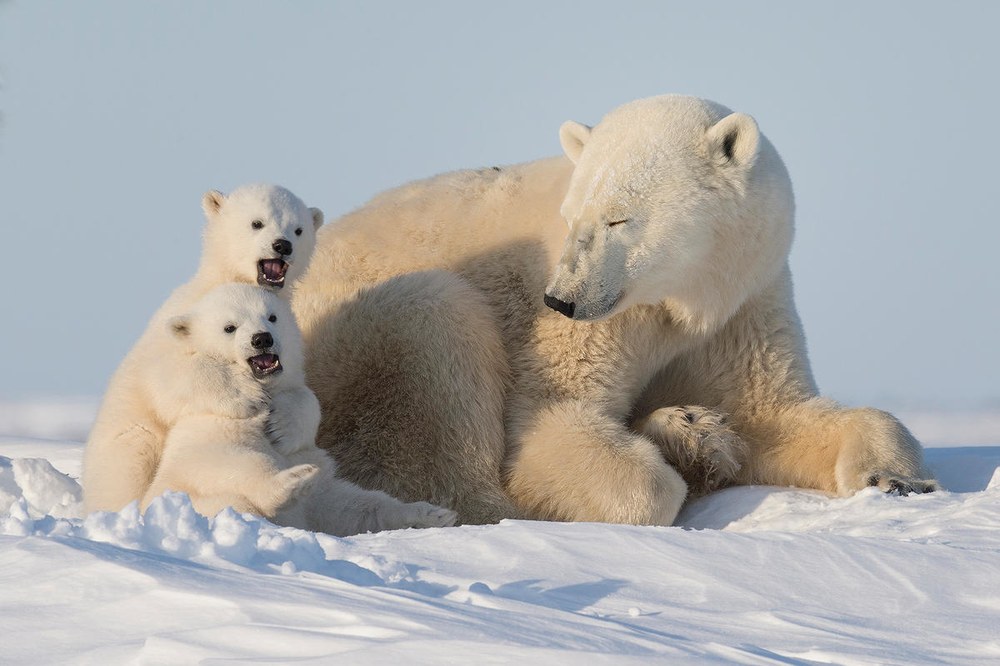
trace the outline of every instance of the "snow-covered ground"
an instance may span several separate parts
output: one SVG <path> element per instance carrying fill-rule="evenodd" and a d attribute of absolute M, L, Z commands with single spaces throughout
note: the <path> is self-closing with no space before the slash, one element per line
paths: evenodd
<path fill-rule="evenodd" d="M 167 664 L 233 661 L 385 664 L 493 663 L 924 664 L 1000 664 L 1000 412 L 902 414 L 928 449 L 928 458 L 948 492 L 900 498 L 869 489 L 845 500 L 799 490 L 757 487 L 729 489 L 691 504 L 673 528 L 507 521 L 495 526 L 399 531 L 342 539 L 285 528 L 227 510 L 210 521 L 195 515 L 183 494 L 160 498 L 143 519 L 134 509 L 79 517 L 81 443 L 93 412 L 93 402 L 0 404 L 0 664 L 119 663 Z"/>

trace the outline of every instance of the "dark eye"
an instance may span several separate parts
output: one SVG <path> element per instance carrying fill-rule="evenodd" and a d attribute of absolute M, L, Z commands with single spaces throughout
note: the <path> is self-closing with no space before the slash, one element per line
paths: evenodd
<path fill-rule="evenodd" d="M 278 320 L 277 319 L 276 315 L 272 314 L 268 317 L 268 321 L 272 323 L 276 322 Z"/>
<path fill-rule="evenodd" d="M 224 333 L 225 332 L 229 334 L 233 333 L 236 329 L 236 327 L 237 326 L 229 324 L 231 325 L 227 325 L 224 329 Z"/>
<path fill-rule="evenodd" d="M 629 220 L 625 219 L 622 219 L 624 220 L 620 220 L 609 222 L 607 226 L 610 227 L 614 227 L 625 223 Z"/>
<path fill-rule="evenodd" d="M 296 236 L 300 236 L 302 233 L 302 228 L 297 228 L 294 233 L 295 233 Z"/>
<path fill-rule="evenodd" d="M 264 224 L 261 220 L 254 220 L 251 224 L 252 228 L 255 229 L 259 229 L 263 228 Z"/>

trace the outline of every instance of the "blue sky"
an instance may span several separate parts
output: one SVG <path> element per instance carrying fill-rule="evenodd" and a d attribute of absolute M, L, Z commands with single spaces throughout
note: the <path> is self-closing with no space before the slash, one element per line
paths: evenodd
<path fill-rule="evenodd" d="M 202 192 L 254 181 L 280 182 L 334 219 L 389 186 L 448 170 L 524 161 L 559 152 L 557 129 L 566 118 L 592 124 L 612 108 L 631 99 L 668 92 L 699 94 L 754 116 L 781 153 L 791 172 L 797 200 L 797 235 L 791 259 L 798 303 L 822 392 L 854 405 L 1000 406 L 997 297 L 1000 220 L 995 201 L 1000 173 L 1000 133 L 996 129 L 999 3 L 831 3 L 511 2 L 500 3 L 0 2 L 0 225 L 8 244 L 3 325 L 7 397 L 101 393 L 110 374 L 168 292 L 192 274 L 199 254 Z"/>

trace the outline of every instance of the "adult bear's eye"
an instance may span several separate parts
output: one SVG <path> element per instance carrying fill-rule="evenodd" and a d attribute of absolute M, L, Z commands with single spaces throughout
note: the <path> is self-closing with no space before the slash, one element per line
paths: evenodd
<path fill-rule="evenodd" d="M 276 322 L 277 318 L 276 315 L 273 314 L 268 317 L 268 321 L 272 323 Z"/>
<path fill-rule="evenodd" d="M 230 334 L 236 331 L 236 325 L 228 325 L 224 328 L 224 332 Z"/>
<path fill-rule="evenodd" d="M 264 224 L 261 220 L 254 220 L 251 225 L 253 229 L 259 229 L 263 228 Z"/>
<path fill-rule="evenodd" d="M 608 223 L 607 227 L 612 227 L 620 225 L 625 223 L 629 220 L 625 219 L 624 219 L 622 220 L 612 221 Z"/>
<path fill-rule="evenodd" d="M 302 228 L 297 228 L 294 232 L 296 236 L 300 236 L 302 233 Z"/>

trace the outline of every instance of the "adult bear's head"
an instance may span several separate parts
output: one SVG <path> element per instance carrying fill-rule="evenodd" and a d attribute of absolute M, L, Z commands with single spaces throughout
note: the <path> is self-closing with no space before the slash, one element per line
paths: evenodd
<path fill-rule="evenodd" d="M 669 95 L 637 100 L 610 112 L 594 129 L 569 120 L 560 128 L 560 141 L 575 168 L 561 211 L 571 230 L 545 295 L 546 304 L 565 315 L 581 321 L 601 320 L 638 304 L 666 304 L 675 320 L 691 330 L 708 331 L 724 323 L 749 296 L 767 285 L 784 267 L 793 234 L 793 198 L 788 174 L 775 150 L 751 117 L 699 98 Z"/>

